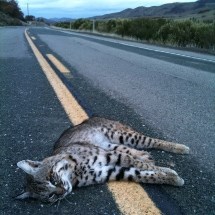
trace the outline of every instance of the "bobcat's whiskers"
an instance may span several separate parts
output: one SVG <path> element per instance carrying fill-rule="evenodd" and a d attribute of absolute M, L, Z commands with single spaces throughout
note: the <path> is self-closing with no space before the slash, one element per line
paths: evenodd
<path fill-rule="evenodd" d="M 72 204 L 72 202 L 71 202 L 65 197 L 64 199 L 70 204 Z"/>
<path fill-rule="evenodd" d="M 61 199 L 58 199 L 57 204 L 57 212 L 61 201 Z"/>

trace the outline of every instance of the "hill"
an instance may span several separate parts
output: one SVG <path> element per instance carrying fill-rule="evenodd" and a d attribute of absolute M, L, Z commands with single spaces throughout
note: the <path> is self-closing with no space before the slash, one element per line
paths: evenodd
<path fill-rule="evenodd" d="M 129 8 L 124 10 L 120 12 L 108 14 L 105 15 L 92 17 L 92 18 L 97 19 L 103 19 L 124 18 L 133 18 L 146 17 L 150 17 L 177 18 L 194 18 L 203 19 L 214 20 L 215 18 L 215 1 L 213 0 L 201 0 L 196 2 L 180 3 L 171 3 L 158 6 L 147 7 L 141 6 L 134 9 Z"/>
<path fill-rule="evenodd" d="M 16 0 L 0 0 L 0 26 L 11 25 L 22 25 L 22 21 L 24 21 L 23 13 L 20 8 Z"/>
<path fill-rule="evenodd" d="M 22 25 L 22 21 L 18 20 L 20 19 L 14 18 L 0 11 L 0 26 L 9 26 L 7 25 L 11 26 L 15 26 Z"/>
<path fill-rule="evenodd" d="M 68 18 L 64 17 L 66 18 L 62 17 L 64 18 L 53 18 L 47 19 L 48 21 L 53 22 L 66 22 L 75 21 L 75 19 Z"/>

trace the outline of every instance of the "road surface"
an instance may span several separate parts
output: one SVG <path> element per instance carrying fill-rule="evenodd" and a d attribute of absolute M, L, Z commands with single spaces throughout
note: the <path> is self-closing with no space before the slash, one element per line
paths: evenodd
<path fill-rule="evenodd" d="M 157 206 L 165 214 L 182 214 L 215 214 L 215 188 L 214 159 L 215 149 L 214 145 L 215 133 L 215 56 L 164 48 L 108 38 L 44 28 L 30 28 L 28 31 L 34 42 L 41 52 L 47 58 L 46 54 L 53 54 L 71 71 L 71 75 L 66 75 L 61 78 L 68 83 L 78 100 L 90 115 L 97 115 L 119 120 L 150 136 L 186 144 L 191 148 L 191 154 L 187 156 L 151 151 L 158 164 L 174 168 L 185 180 L 185 187 L 177 188 L 169 186 L 143 185 L 143 186 Z M 36 213 L 39 209 L 41 214 L 53 213 L 93 214 L 121 214 L 105 185 L 80 189 L 74 192 L 69 199 L 70 203 L 65 201 L 58 206 L 48 207 L 40 203 L 32 201 L 26 203 L 14 201 L 11 197 L 19 192 L 23 182 L 23 175 L 15 166 L 17 161 L 24 159 L 41 159 L 50 153 L 53 143 L 64 129 L 71 124 L 43 73 L 24 36 L 24 28 L 1 28 L 0 55 L 1 64 L 0 73 L 0 110 L 0 135 L 2 164 L 1 173 L 1 205 L 2 214 L 21 214 Z"/>

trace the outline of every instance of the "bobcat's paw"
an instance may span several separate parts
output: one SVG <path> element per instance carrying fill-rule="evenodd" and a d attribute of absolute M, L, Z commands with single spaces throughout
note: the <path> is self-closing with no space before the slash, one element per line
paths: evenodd
<path fill-rule="evenodd" d="M 184 184 L 184 180 L 178 176 L 175 176 L 174 184 L 172 185 L 177 186 L 183 186 Z"/>
<path fill-rule="evenodd" d="M 176 144 L 172 151 L 173 152 L 179 154 L 189 154 L 190 152 L 190 148 L 182 144 Z"/>
<path fill-rule="evenodd" d="M 175 186 L 183 186 L 184 184 L 184 180 L 180 177 L 178 176 L 176 172 L 175 173 L 173 172 L 168 174 L 169 180 L 169 184 Z"/>

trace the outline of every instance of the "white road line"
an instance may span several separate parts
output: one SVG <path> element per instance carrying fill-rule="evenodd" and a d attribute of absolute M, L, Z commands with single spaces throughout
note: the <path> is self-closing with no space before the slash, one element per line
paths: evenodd
<path fill-rule="evenodd" d="M 188 58 L 202 61 L 215 63 L 215 60 L 208 59 L 204 58 L 196 57 L 188 55 L 176 53 L 174 52 L 163 51 L 161 50 L 148 48 L 144 47 L 140 47 L 126 43 L 122 42 L 118 42 L 106 40 L 98 38 L 95 38 L 97 40 L 106 41 L 111 43 L 118 44 L 130 47 L 141 49 L 145 50 L 152 51 L 160 53 L 168 54 L 178 56 L 184 57 Z M 69 34 L 77 35 L 78 33 L 69 32 L 60 30 L 60 32 L 61 32 Z M 82 37 L 91 38 L 95 39 L 94 38 L 89 36 L 81 34 Z M 59 31 L 58 29 L 57 31 Z"/>

